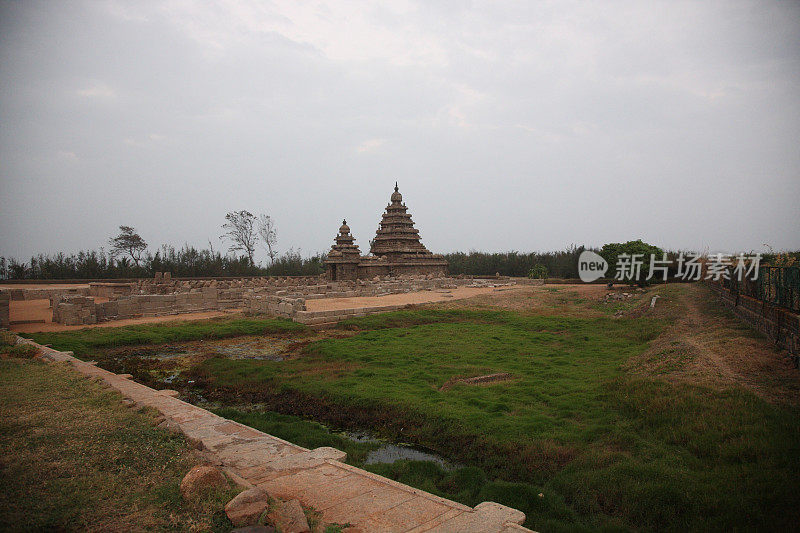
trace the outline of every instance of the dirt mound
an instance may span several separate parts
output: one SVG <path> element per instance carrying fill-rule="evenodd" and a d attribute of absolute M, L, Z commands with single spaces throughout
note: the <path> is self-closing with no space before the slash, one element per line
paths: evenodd
<path fill-rule="evenodd" d="M 439 388 L 439 391 L 446 391 L 457 383 L 461 383 L 471 385 L 478 385 L 494 383 L 500 381 L 508 381 L 514 378 L 513 374 L 505 373 L 496 373 L 485 375 L 466 378 L 454 377 L 449 380 Z"/>

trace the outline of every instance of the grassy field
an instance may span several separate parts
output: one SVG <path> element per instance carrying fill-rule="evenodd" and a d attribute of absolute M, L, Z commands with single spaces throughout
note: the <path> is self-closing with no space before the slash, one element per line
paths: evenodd
<path fill-rule="evenodd" d="M 800 521 L 800 497 L 795 484 L 800 475 L 800 421 L 798 373 L 763 339 L 738 323 L 702 286 L 669 285 L 620 301 L 600 301 L 595 295 L 564 287 L 548 287 L 357 319 L 341 325 L 341 333 L 308 344 L 301 356 L 279 361 L 226 358 L 210 353 L 183 371 L 194 383 L 187 388 L 230 405 L 257 402 L 287 413 L 309 416 L 336 426 L 370 428 L 394 439 L 423 445 L 467 466 L 447 473 L 432 463 L 405 462 L 371 467 L 384 475 L 471 504 L 491 499 L 526 511 L 528 526 L 541 531 L 588 530 L 666 530 L 795 529 Z M 305 446 L 308 439 L 346 448 L 338 436 L 271 414 L 227 410 L 226 415 Z M 477 385 L 464 384 L 459 379 L 501 372 L 511 374 L 507 380 Z M 83 342 L 80 331 L 46 341 L 60 347 Z M 85 353 L 103 362 L 102 341 L 92 343 Z M 654 312 L 647 309 L 650 295 L 662 295 Z M 351 449 L 357 463 L 364 450 Z"/>
<path fill-rule="evenodd" d="M 0 366 L 0 529 L 7 531 L 125 531 L 137 530 L 192 531 L 231 530 L 223 509 L 225 503 L 239 490 L 231 489 L 212 493 L 192 504 L 182 502 L 179 490 L 180 480 L 197 461 L 182 438 L 154 428 L 152 414 L 128 409 L 119 402 L 122 397 L 76 375 L 69 367 L 30 360 L 1 358 Z"/>

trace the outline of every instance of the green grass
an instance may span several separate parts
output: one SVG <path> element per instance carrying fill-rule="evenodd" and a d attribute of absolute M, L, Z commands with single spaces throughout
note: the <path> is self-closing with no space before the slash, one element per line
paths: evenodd
<path fill-rule="evenodd" d="M 404 311 L 350 321 L 342 327 L 365 330 L 350 338 L 322 340 L 311 345 L 305 358 L 280 363 L 209 358 L 194 370 L 210 388 L 240 392 L 281 391 L 318 399 L 333 411 L 341 410 L 355 417 L 366 412 L 400 438 L 423 445 L 478 468 L 488 480 L 459 491 L 435 465 L 377 466 L 374 470 L 409 484 L 471 504 L 486 498 L 516 507 L 528 513 L 527 526 L 543 531 L 606 528 L 665 530 L 794 527 L 800 514 L 800 501 L 793 480 L 800 477 L 800 413 L 797 409 L 772 405 L 741 388 L 718 391 L 699 386 L 674 384 L 626 375 L 621 366 L 627 359 L 642 352 L 667 324 L 664 320 L 524 316 L 509 312 L 437 311 Z M 458 384 L 446 390 L 438 390 L 448 379 L 496 372 L 512 373 L 514 380 L 479 386 Z"/>
<path fill-rule="evenodd" d="M 398 329 L 390 328 L 367 331 L 347 339 L 327 339 L 312 344 L 306 357 L 281 363 L 215 358 L 208 360 L 198 369 L 217 386 L 240 387 L 268 382 L 315 395 L 324 395 L 352 403 L 389 404 L 424 415 L 448 419 L 451 425 L 465 431 L 476 432 L 502 442 L 531 443 L 545 437 L 553 441 L 568 441 L 589 433 L 607 430 L 616 422 L 614 414 L 606 408 L 604 383 L 619 374 L 622 361 L 646 348 L 647 341 L 662 329 L 658 322 L 550 317 L 522 317 L 512 313 L 462 313 L 459 318 L 469 315 L 474 321 L 431 323 Z M 439 390 L 450 378 L 475 376 L 506 371 L 514 376 L 513 381 L 477 386 L 458 384 L 447 390 Z M 409 324 L 412 318 L 427 322 L 440 312 L 429 311 L 411 316 L 407 313 L 382 317 L 384 321 L 400 320 Z M 452 319 L 455 313 L 442 313 L 446 320 Z M 331 372 L 317 372 L 316 368 L 327 368 Z"/>
<path fill-rule="evenodd" d="M 66 365 L 49 365 L 38 361 L 5 359 L 0 361 L 0 485 L 0 529 L 16 531 L 136 530 L 187 531 L 229 530 L 231 526 L 223 511 L 224 504 L 239 491 L 235 488 L 211 492 L 192 504 L 184 502 L 180 496 L 179 483 L 187 471 L 197 463 L 184 439 L 153 427 L 151 412 L 137 412 L 122 406 L 119 395 L 77 375 Z"/>
<path fill-rule="evenodd" d="M 0 330 L 0 357 L 7 357 L 27 359 L 33 357 L 38 353 L 38 349 L 36 347 L 26 344 L 16 345 L 16 335 L 8 331 Z"/>
<path fill-rule="evenodd" d="M 795 489 L 800 474 L 800 409 L 783 404 L 771 404 L 739 386 L 715 388 L 663 380 L 662 376 L 685 365 L 689 360 L 667 352 L 653 356 L 664 360 L 651 377 L 626 372 L 626 361 L 639 354 L 681 314 L 678 297 L 693 287 L 664 287 L 656 315 L 639 318 L 532 316 L 506 311 L 446 310 L 408 310 L 345 321 L 339 327 L 358 332 L 353 337 L 324 339 L 311 344 L 303 357 L 279 362 L 211 357 L 187 371 L 201 393 L 219 400 L 262 402 L 274 409 L 310 416 L 335 426 L 369 427 L 393 439 L 419 444 L 468 466 L 447 473 L 433 463 L 402 462 L 367 467 L 377 473 L 470 505 L 489 500 L 510 505 L 527 513 L 527 526 L 540 531 L 609 530 L 794 530 L 800 522 L 800 492 Z M 359 464 L 368 449 L 327 431 L 322 425 L 284 415 L 228 410 L 218 413 L 307 447 L 333 446 L 349 452 L 352 464 Z M 479 386 L 456 383 L 443 389 L 453 378 L 508 372 L 513 379 Z M 735 326 L 715 333 L 732 338 L 754 336 L 747 328 Z M 702 303 L 700 308 L 709 321 L 722 312 L 719 305 Z"/>
<path fill-rule="evenodd" d="M 296 333 L 307 331 L 306 326 L 284 319 L 214 319 L 208 320 L 136 325 L 113 328 L 107 327 L 86 328 L 77 331 L 32 333 L 26 335 L 41 344 L 48 344 L 57 349 L 73 351 L 77 357 L 91 355 L 95 350 L 103 348 L 137 345 L 161 344 L 206 339 L 216 339 L 246 335 L 258 335 L 280 333 Z"/>

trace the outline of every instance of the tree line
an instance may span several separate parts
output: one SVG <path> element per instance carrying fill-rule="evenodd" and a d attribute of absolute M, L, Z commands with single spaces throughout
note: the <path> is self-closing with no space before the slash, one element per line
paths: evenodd
<path fill-rule="evenodd" d="M 281 254 L 277 251 L 277 234 L 273 220 L 267 215 L 256 216 L 246 211 L 227 213 L 220 240 L 229 244 L 228 254 L 215 249 L 209 240 L 208 250 L 185 245 L 181 249 L 164 244 L 154 252 L 148 251 L 148 245 L 132 226 L 119 226 L 119 233 L 108 241 L 109 249 L 83 251 L 72 254 L 38 254 L 26 262 L 0 256 L 0 279 L 109 279 L 151 277 L 157 272 L 169 272 L 176 277 L 269 276 L 315 276 L 323 273 L 325 253 L 303 258 L 300 253 L 291 248 Z M 616 259 L 619 254 L 653 254 L 659 259 L 664 252 L 659 248 L 638 240 L 625 243 L 609 243 L 599 249 L 572 245 L 561 251 L 538 252 L 511 252 L 490 253 L 477 251 L 444 253 L 451 275 L 485 276 L 499 274 L 503 276 L 578 279 L 578 257 L 586 249 L 597 252 L 606 259 L 610 267 L 607 277 L 613 277 Z M 800 251 L 782 254 L 765 254 L 762 263 L 786 266 L 800 262 Z M 263 245 L 270 262 L 266 265 L 256 264 L 253 257 L 258 244 Z M 671 264 L 669 269 L 670 276 L 675 276 L 677 252 L 665 253 Z M 647 273 L 649 265 L 643 265 L 643 273 Z"/>
<path fill-rule="evenodd" d="M 186 245 L 179 249 L 165 244 L 153 253 L 148 250 L 148 244 L 132 226 L 119 225 L 119 233 L 108 240 L 109 249 L 83 251 L 72 254 L 39 254 L 26 262 L 11 258 L 0 257 L 0 279 L 109 279 L 151 277 L 157 272 L 168 272 L 177 277 L 267 276 L 318 275 L 324 271 L 323 262 L 325 256 L 320 254 L 304 258 L 292 248 L 279 255 L 277 248 L 277 233 L 273 219 L 265 214 L 256 216 L 245 210 L 228 213 L 222 226 L 224 232 L 219 239 L 229 245 L 228 253 L 224 254 L 214 248 L 210 240 L 208 250 Z M 254 254 L 259 243 L 263 245 L 269 261 L 268 265 L 257 265 L 254 260 Z"/>
<path fill-rule="evenodd" d="M 163 245 L 153 253 L 143 250 L 135 260 L 129 256 L 100 249 L 75 253 L 39 254 L 26 262 L 0 257 L 0 279 L 109 279 L 151 277 L 157 272 L 170 272 L 175 277 L 268 276 L 283 276 L 318 275 L 323 273 L 325 254 L 316 254 L 306 258 L 292 248 L 274 258 L 268 265 L 254 264 L 248 255 L 224 254 L 212 247 L 201 249 L 186 245 L 180 248 Z M 545 269 L 544 274 L 551 277 L 577 277 L 577 259 L 584 247 L 573 247 L 561 251 L 538 253 L 522 253 L 518 252 L 492 253 L 474 251 L 444 254 L 452 275 L 482 275 L 526 276 L 539 264 Z"/>
<path fill-rule="evenodd" d="M 578 257 L 587 247 L 572 245 L 563 250 L 546 252 L 521 252 L 515 251 L 496 253 L 490 253 L 477 251 L 448 253 L 443 255 L 448 260 L 449 270 L 452 275 L 493 275 L 498 273 L 503 276 L 526 277 L 534 270 L 541 272 L 537 277 L 578 278 Z"/>

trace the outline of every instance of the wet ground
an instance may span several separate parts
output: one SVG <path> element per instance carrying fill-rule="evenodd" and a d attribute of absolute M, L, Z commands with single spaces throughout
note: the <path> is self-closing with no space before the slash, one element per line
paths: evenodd
<path fill-rule="evenodd" d="M 196 341 L 149 347 L 128 347 L 106 350 L 101 365 L 109 370 L 119 373 L 131 373 L 137 381 L 156 388 L 170 388 L 183 389 L 185 399 L 204 408 L 218 408 L 227 406 L 225 402 L 208 402 L 201 391 L 194 386 L 194 381 L 185 377 L 183 373 L 195 365 L 208 358 L 221 356 L 234 359 L 246 359 L 267 360 L 279 362 L 291 358 L 301 357 L 303 348 L 317 339 L 334 336 L 350 336 L 352 332 L 317 332 L 319 333 L 272 336 L 249 336 L 207 341 Z M 363 464 L 389 464 L 399 460 L 432 461 L 445 470 L 451 470 L 460 466 L 429 450 L 423 449 L 404 443 L 386 441 L 366 429 L 358 431 L 330 431 L 354 442 L 377 444 L 376 448 L 370 451 Z"/>
<path fill-rule="evenodd" d="M 233 359 L 247 359 L 281 361 L 293 354 L 294 345 L 298 344 L 295 339 L 287 338 L 254 337 L 238 337 L 240 338 L 227 339 L 202 343 L 191 343 L 186 346 L 168 346 L 151 351 L 143 351 L 139 354 L 131 354 L 141 357 L 161 360 L 182 359 L 188 358 L 195 359 L 207 356 L 219 355 Z"/>

